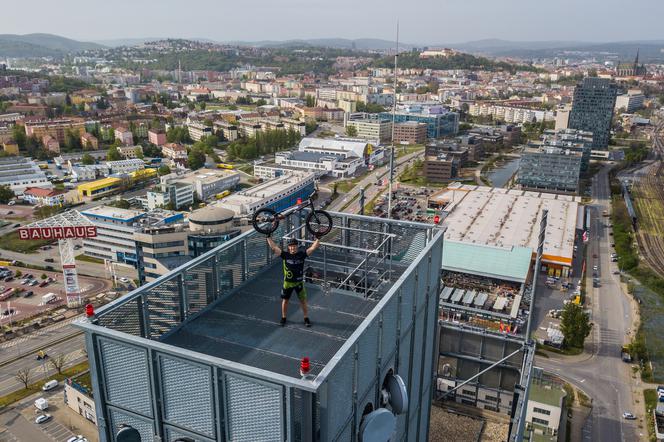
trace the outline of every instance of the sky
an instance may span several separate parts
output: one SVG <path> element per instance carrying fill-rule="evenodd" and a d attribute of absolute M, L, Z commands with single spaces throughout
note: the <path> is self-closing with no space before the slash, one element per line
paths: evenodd
<path fill-rule="evenodd" d="M 597 42 L 664 39 L 664 0 L 409 0 L 259 0 L 239 1 L 219 0 L 111 0 L 33 0 L 26 2 L 0 0 L 0 33 L 20 34 L 35 33 L 52 33 L 79 40 L 95 41 L 109 39 L 154 37 L 207 38 L 219 41 L 241 40 L 246 41 L 318 38 L 371 38 L 394 39 L 397 17 L 400 23 L 401 40 L 408 43 L 429 44 L 455 43 L 491 38 L 519 41 L 538 41 L 553 40 Z"/>

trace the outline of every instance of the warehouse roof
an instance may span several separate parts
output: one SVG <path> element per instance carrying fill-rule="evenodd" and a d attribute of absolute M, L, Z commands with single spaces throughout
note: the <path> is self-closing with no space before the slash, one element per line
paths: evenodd
<path fill-rule="evenodd" d="M 528 191 L 499 189 L 481 186 L 462 185 L 455 183 L 429 199 L 438 201 L 440 206 L 444 206 L 444 224 L 447 228 L 445 236 L 446 243 L 452 241 L 503 248 L 518 247 L 530 248 L 534 252 L 537 248 L 540 222 L 543 210 L 548 209 L 547 225 L 543 256 L 543 262 L 560 264 L 568 266 L 572 264 L 574 243 L 580 209 L 580 198 L 567 195 L 559 195 Z"/>
<path fill-rule="evenodd" d="M 445 240 L 443 250 L 443 259 L 442 266 L 445 270 L 475 274 L 505 280 L 519 282 L 525 282 L 529 270 L 532 254 L 532 249 L 525 247 L 499 247 L 474 244 L 449 240 Z"/>

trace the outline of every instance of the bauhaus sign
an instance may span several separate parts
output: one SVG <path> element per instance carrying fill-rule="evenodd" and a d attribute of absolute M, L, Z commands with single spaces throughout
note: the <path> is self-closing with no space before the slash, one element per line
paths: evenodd
<path fill-rule="evenodd" d="M 97 230 L 96 226 L 68 226 L 64 227 L 27 227 L 19 228 L 18 232 L 20 240 L 63 239 L 86 238 L 97 236 Z"/>

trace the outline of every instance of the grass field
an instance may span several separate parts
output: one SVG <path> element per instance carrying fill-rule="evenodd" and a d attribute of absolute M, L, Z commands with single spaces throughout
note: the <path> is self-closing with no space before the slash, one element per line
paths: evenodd
<path fill-rule="evenodd" d="M 98 258 L 92 257 L 82 254 L 79 255 L 75 257 L 76 260 L 88 262 L 98 264 L 104 264 L 104 260 Z"/>
<path fill-rule="evenodd" d="M 19 239 L 18 232 L 14 231 L 0 237 L 0 248 L 7 250 L 23 253 L 33 253 L 41 247 L 53 243 L 51 240 L 23 240 Z"/>
<path fill-rule="evenodd" d="M 654 442 L 656 441 L 654 422 L 653 411 L 656 406 L 657 402 L 657 393 L 655 389 L 645 389 L 644 392 L 644 399 L 645 415 L 646 423 L 648 430 L 648 440 Z"/>

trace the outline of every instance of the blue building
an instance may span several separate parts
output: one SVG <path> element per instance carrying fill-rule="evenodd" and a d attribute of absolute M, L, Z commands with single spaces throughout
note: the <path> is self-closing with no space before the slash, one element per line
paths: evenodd
<path fill-rule="evenodd" d="M 401 123 L 411 121 L 427 123 L 427 138 L 438 138 L 457 134 L 459 125 L 459 113 L 444 110 L 440 113 L 409 112 L 403 111 L 397 112 L 395 116 L 395 123 Z M 392 118 L 392 114 L 388 112 L 384 112 L 379 114 L 381 118 Z"/>

